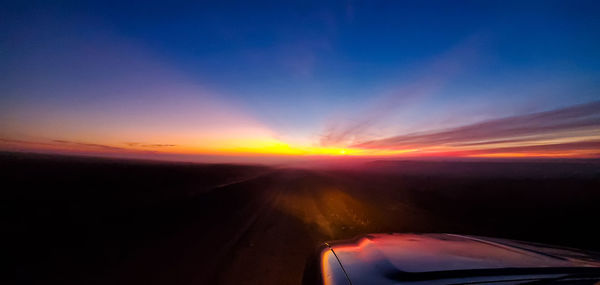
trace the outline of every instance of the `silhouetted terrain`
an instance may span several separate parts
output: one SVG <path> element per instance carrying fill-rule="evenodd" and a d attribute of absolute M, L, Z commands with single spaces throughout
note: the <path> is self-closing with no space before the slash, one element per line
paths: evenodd
<path fill-rule="evenodd" d="M 2 280 L 24 284 L 213 284 L 292 284 L 300 282 L 307 257 L 319 243 L 326 240 L 350 238 L 360 234 L 376 232 L 447 232 L 512 238 L 599 250 L 597 226 L 600 197 L 600 164 L 596 161 L 510 162 L 442 162 L 380 161 L 345 169 L 300 169 L 234 165 L 213 165 L 132 161 L 4 153 L 0 155 L 2 187 L 1 211 L 2 235 L 9 238 L 2 245 L 2 257 L 8 266 Z"/>

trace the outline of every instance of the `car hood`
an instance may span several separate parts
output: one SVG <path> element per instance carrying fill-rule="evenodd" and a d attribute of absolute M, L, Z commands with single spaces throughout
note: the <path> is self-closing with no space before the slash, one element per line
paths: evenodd
<path fill-rule="evenodd" d="M 597 254 L 583 251 L 525 242 L 502 239 L 448 234 L 372 234 L 352 240 L 328 243 L 329 250 L 323 251 L 322 260 L 324 271 L 332 273 L 330 277 L 341 279 L 342 274 L 354 284 L 361 284 L 361 281 L 372 284 L 378 283 L 383 284 L 396 283 L 400 275 L 407 277 L 443 272 L 494 270 L 499 269 L 519 269 L 600 267 L 600 258 Z"/>

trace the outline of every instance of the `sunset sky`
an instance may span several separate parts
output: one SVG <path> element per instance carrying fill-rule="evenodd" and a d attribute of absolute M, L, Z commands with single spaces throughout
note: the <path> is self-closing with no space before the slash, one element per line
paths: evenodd
<path fill-rule="evenodd" d="M 600 157 L 600 1 L 417 1 L 302 1 L 298 2 L 220 1 L 151 1 L 133 5 L 118 1 L 3 1 L 0 17 L 0 150 L 215 162 L 252 162 L 318 157 Z"/>

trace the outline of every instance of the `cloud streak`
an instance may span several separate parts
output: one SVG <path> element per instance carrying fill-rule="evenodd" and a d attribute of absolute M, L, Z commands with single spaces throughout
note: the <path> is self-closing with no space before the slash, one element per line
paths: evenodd
<path fill-rule="evenodd" d="M 128 142 L 124 143 L 128 146 L 133 147 L 140 147 L 155 148 L 174 147 L 178 145 L 174 144 L 148 144 L 136 142 Z"/>
<path fill-rule="evenodd" d="M 107 144 L 93 143 L 75 141 L 59 139 L 54 139 L 47 141 L 24 140 L 5 138 L 0 138 L 0 148 L 3 148 L 11 150 L 19 149 L 30 150 L 38 150 L 42 151 L 46 150 L 53 151 L 68 151 L 79 152 L 102 153 L 132 153 L 151 154 L 157 152 L 153 150 L 147 150 L 147 148 L 152 148 L 157 149 L 175 147 L 175 144 L 161 144 L 135 143 L 124 143 L 124 147 Z"/>
<path fill-rule="evenodd" d="M 543 151 L 564 151 L 569 149 L 600 150 L 598 143 L 600 136 L 600 100 L 589 103 L 548 111 L 510 117 L 482 122 L 446 130 L 424 133 L 415 133 L 395 136 L 381 139 L 365 141 L 351 146 L 356 148 L 369 149 L 419 149 L 424 150 L 443 147 L 449 149 L 475 154 L 506 152 Z"/>
<path fill-rule="evenodd" d="M 124 148 L 101 144 L 92 143 L 88 143 L 76 142 L 64 140 L 53 140 L 52 142 L 60 144 L 70 145 L 75 146 L 87 148 L 104 150 L 115 151 L 120 151 L 129 150 Z"/>

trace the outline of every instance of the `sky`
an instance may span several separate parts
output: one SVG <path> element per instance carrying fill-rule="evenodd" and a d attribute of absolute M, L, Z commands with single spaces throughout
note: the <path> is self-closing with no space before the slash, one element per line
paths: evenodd
<path fill-rule="evenodd" d="M 399 157 L 559 157 L 563 158 L 600 157 L 600 1 L 254 1 L 1 1 L 0 18 L 0 150 L 216 162 L 265 162 L 299 158 L 348 157 L 394 158 Z"/>

